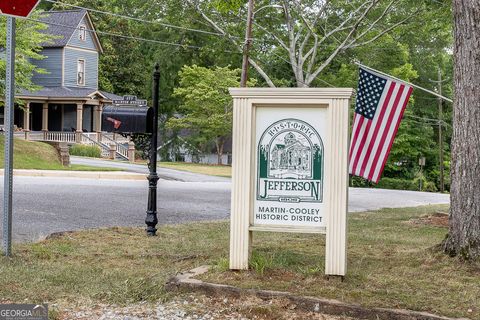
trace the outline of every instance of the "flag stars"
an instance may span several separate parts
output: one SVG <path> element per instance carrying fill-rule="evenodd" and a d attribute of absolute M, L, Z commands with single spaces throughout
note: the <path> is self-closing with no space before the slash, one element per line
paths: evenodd
<path fill-rule="evenodd" d="M 359 78 L 359 85 L 357 95 L 356 107 L 355 112 L 369 119 L 373 119 L 378 105 L 380 102 L 381 96 L 386 84 L 386 80 L 376 75 L 362 69 L 361 68 Z"/>

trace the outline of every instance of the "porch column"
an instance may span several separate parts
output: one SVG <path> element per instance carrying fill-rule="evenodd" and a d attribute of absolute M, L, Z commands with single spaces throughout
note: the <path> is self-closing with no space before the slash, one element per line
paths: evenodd
<path fill-rule="evenodd" d="M 44 135 L 44 139 L 46 139 L 46 134 L 48 131 L 48 103 L 46 102 L 44 103 L 43 104 L 42 122 L 42 130 Z"/>
<path fill-rule="evenodd" d="M 94 113 L 93 118 L 94 116 L 93 124 L 94 122 L 94 126 L 93 130 L 96 132 L 97 136 L 97 141 L 101 141 L 101 115 L 102 105 L 99 105 L 94 107 Z"/>
<path fill-rule="evenodd" d="M 24 123 L 23 127 L 24 127 L 25 140 L 29 140 L 30 132 L 30 103 L 28 100 L 25 105 L 24 114 Z"/>
<path fill-rule="evenodd" d="M 102 120 L 103 108 L 103 104 L 101 104 L 100 106 L 99 104 L 98 120 L 98 132 L 102 132 Z"/>
<path fill-rule="evenodd" d="M 77 143 L 80 143 L 81 142 L 81 138 L 83 125 L 83 103 L 77 103 L 77 112 L 76 131 L 76 139 Z"/>

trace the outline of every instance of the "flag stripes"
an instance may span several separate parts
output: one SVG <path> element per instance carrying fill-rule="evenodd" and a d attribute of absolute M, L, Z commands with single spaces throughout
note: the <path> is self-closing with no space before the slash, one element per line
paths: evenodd
<path fill-rule="evenodd" d="M 387 80 L 380 97 L 376 106 L 369 108 L 376 108 L 374 115 L 371 119 L 364 116 L 358 109 L 362 110 L 362 102 L 357 97 L 357 106 L 354 119 L 350 149 L 350 157 L 349 172 L 354 175 L 361 176 L 376 183 L 378 182 L 382 173 L 406 106 L 412 91 L 412 87 L 401 82 L 379 76 L 361 69 L 361 81 L 359 85 L 359 93 L 362 89 L 361 97 L 368 99 L 368 104 L 373 105 L 370 98 L 373 93 L 372 89 L 380 79 Z"/>

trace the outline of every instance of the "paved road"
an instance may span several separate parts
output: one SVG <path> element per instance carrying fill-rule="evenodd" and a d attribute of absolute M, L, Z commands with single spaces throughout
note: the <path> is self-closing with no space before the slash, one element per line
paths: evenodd
<path fill-rule="evenodd" d="M 145 213 L 147 202 L 148 182 L 143 181 L 70 178 L 25 177 L 14 177 L 14 240 L 19 241 L 40 239 L 53 232 L 112 226 L 144 226 Z M 200 220 L 228 219 L 229 211 L 230 182 L 210 182 L 206 183 L 159 180 L 158 216 L 160 223 L 169 224 Z"/>
<path fill-rule="evenodd" d="M 228 182 L 231 180 L 227 178 L 199 174 L 163 168 L 159 165 L 157 169 L 157 172 L 160 178 L 166 180 L 172 180 L 188 182 Z M 149 174 L 149 171 L 146 165 L 136 164 L 132 164 L 127 162 L 113 161 L 71 156 L 71 163 L 74 164 L 102 167 L 107 167 L 121 169 L 126 171 Z"/>
<path fill-rule="evenodd" d="M 25 177 L 14 177 L 14 241 L 33 241 L 41 239 L 52 232 L 114 226 L 144 226 L 144 222 L 147 199 L 147 181 L 139 181 L 73 178 Z M 159 184 L 159 193 L 158 206 L 160 224 L 166 224 L 205 220 L 228 219 L 230 203 L 230 179 L 224 179 L 220 181 L 188 182 L 160 179 Z M 405 207 L 439 203 L 448 203 L 448 195 L 392 190 L 350 188 L 349 212 L 373 210 L 385 207 Z M 205 177 L 188 174 L 188 180 L 201 180 Z M 3 184 L 0 185 L 0 201 L 3 194 Z M 183 177 L 184 173 L 176 172 L 174 174 Z"/>

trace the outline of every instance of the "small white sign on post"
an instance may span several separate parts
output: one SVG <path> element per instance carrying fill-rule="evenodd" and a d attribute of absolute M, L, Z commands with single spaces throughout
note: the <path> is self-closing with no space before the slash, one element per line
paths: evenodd
<path fill-rule="evenodd" d="M 285 88 L 281 89 L 251 88 L 231 88 L 230 92 L 234 99 L 233 152 L 233 159 L 230 244 L 230 269 L 240 270 L 248 269 L 252 232 L 257 231 L 315 233 L 326 234 L 325 274 L 344 276 L 346 272 L 346 223 L 348 184 L 348 108 L 353 89 L 341 89 Z"/>

